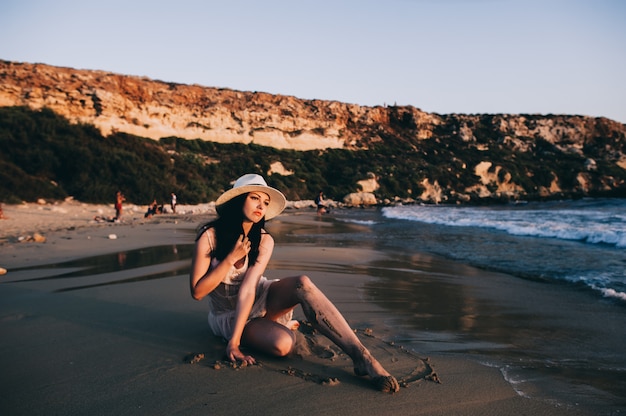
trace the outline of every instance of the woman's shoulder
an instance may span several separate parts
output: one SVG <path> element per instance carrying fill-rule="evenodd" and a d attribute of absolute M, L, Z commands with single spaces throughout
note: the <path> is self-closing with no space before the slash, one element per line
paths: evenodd
<path fill-rule="evenodd" d="M 274 240 L 271 234 L 264 229 L 262 229 L 261 232 L 261 243 L 266 242 L 274 242 Z"/>
<path fill-rule="evenodd" d="M 197 229 L 196 237 L 196 241 L 198 241 L 202 236 L 206 234 L 207 236 L 214 237 L 215 235 L 215 227 L 213 223 L 206 223 L 208 224 L 204 224 Z"/>

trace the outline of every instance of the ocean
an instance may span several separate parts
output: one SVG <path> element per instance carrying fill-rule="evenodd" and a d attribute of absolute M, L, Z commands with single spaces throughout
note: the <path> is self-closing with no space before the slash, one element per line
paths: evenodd
<path fill-rule="evenodd" d="M 406 226 L 407 222 L 416 224 L 443 225 L 444 229 L 420 241 L 420 249 L 443 255 L 482 267 L 498 270 L 521 276 L 582 285 L 603 296 L 626 302 L 626 200 L 610 199 L 587 199 L 585 200 L 519 204 L 490 207 L 424 206 L 405 206 L 384 208 L 381 216 L 386 220 L 399 220 Z"/>
<path fill-rule="evenodd" d="M 332 245 L 371 245 L 390 254 L 392 260 L 382 264 L 372 263 L 369 273 L 374 279 L 366 285 L 365 292 L 369 299 L 394 314 L 387 324 L 393 331 L 395 341 L 421 353 L 470 354 L 485 365 L 498 368 L 520 396 L 544 400 L 559 406 L 584 407 L 598 414 L 622 414 L 626 408 L 626 199 L 584 199 L 574 201 L 533 202 L 492 206 L 407 205 L 372 209 L 334 210 L 329 217 L 345 226 L 344 232 L 314 237 Z"/>

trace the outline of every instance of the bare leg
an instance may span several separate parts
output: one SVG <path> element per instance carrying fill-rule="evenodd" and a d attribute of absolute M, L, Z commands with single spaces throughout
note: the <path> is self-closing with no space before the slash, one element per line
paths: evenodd
<path fill-rule="evenodd" d="M 399 390 L 399 385 L 396 379 L 390 375 L 362 344 L 345 319 L 330 300 L 315 286 L 307 276 L 285 278 L 273 283 L 270 287 L 267 300 L 267 319 L 275 319 L 285 313 L 296 305 L 300 304 L 308 321 L 321 333 L 330 339 L 352 358 L 355 366 L 354 370 L 357 375 L 369 375 L 376 388 L 382 391 L 392 393 Z"/>
<path fill-rule="evenodd" d="M 251 347 L 269 354 L 281 357 L 289 354 L 295 345 L 296 340 L 293 332 L 288 328 L 280 324 L 269 319 L 261 318 L 257 318 L 250 321 L 246 326 L 242 335 L 242 343 L 247 346 Z"/>

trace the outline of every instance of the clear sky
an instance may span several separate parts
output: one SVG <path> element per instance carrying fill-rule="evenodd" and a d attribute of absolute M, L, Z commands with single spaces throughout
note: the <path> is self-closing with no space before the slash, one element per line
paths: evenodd
<path fill-rule="evenodd" d="M 125 1 L 55 0 L 0 0 L 0 59 L 106 71 L 180 83 L 291 95 L 305 99 L 325 99 L 370 106 L 387 104 L 408 105 L 439 114 L 459 113 L 570 114 L 604 116 L 626 124 L 626 0 L 229 0 Z"/>

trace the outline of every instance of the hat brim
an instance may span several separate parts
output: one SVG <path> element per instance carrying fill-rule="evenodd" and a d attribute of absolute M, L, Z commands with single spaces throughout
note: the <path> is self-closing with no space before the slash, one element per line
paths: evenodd
<path fill-rule="evenodd" d="M 257 185 L 244 185 L 229 190 L 223 193 L 216 201 L 216 209 L 219 214 L 221 209 L 227 202 L 240 195 L 255 191 L 264 193 L 268 195 L 270 199 L 270 203 L 265 214 L 265 219 L 269 220 L 279 215 L 284 209 L 286 205 L 286 197 L 278 190 L 269 186 Z"/>

